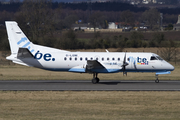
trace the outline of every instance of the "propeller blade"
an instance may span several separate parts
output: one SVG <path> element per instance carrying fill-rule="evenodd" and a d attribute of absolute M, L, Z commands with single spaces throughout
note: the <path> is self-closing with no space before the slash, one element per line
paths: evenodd
<path fill-rule="evenodd" d="M 125 64 L 126 60 L 126 54 L 125 52 L 124 62 L 123 60 L 123 66 Z"/>
<path fill-rule="evenodd" d="M 129 65 L 126 61 L 126 52 L 125 54 L 122 67 L 123 67 L 123 77 L 125 73 L 127 77 L 126 66 Z"/>

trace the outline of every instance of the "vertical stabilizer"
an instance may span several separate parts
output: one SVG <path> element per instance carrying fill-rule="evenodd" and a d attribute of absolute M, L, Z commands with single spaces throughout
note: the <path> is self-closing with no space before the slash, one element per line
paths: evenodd
<path fill-rule="evenodd" d="M 180 15 L 178 15 L 178 20 L 176 24 L 180 24 Z"/>
<path fill-rule="evenodd" d="M 9 42 L 12 55 L 13 54 L 17 54 L 20 47 L 21 48 L 25 48 L 30 49 L 28 50 L 32 53 L 34 52 L 34 48 L 33 43 L 29 41 L 29 40 L 19 27 L 17 23 L 13 21 L 7 21 L 5 22 L 7 31 L 8 37 Z"/>

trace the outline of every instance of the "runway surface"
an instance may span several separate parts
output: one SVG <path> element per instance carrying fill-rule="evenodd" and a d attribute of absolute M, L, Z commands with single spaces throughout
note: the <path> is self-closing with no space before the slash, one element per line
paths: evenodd
<path fill-rule="evenodd" d="M 5 90 L 12 91 L 10 90 L 17 91 L 45 91 L 43 90 L 52 91 L 97 91 L 179 91 L 180 89 L 180 81 L 166 81 L 160 80 L 160 82 L 159 83 L 155 83 L 153 79 L 153 81 L 127 81 L 129 80 L 123 81 L 109 81 L 111 80 L 100 81 L 100 83 L 96 84 L 92 84 L 90 80 L 89 81 L 85 80 L 76 80 L 72 81 L 68 80 L 23 80 L 19 81 L 8 80 L 4 81 L 0 81 L 0 90 Z"/>

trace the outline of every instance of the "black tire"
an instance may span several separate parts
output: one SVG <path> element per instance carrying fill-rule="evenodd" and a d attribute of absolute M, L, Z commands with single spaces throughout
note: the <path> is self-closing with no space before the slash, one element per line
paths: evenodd
<path fill-rule="evenodd" d="M 99 81 L 97 79 L 93 78 L 92 81 L 93 84 L 95 84 Z"/>
<path fill-rule="evenodd" d="M 96 78 L 97 82 L 98 84 L 100 80 L 98 79 L 100 78 Z"/>
<path fill-rule="evenodd" d="M 156 83 L 160 83 L 159 82 L 158 78 L 157 80 L 155 80 Z"/>

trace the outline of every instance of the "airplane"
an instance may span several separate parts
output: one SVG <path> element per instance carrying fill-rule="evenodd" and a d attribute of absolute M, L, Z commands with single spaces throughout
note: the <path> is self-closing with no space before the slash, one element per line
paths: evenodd
<path fill-rule="evenodd" d="M 5 58 L 17 64 L 34 67 L 46 70 L 55 71 L 73 72 L 78 73 L 89 73 L 93 74 L 92 84 L 99 83 L 100 79 L 98 77 L 98 73 L 116 73 L 121 72 L 125 75 L 127 75 L 127 72 L 154 72 L 156 78 L 155 83 L 159 83 L 158 75 L 165 74 L 169 74 L 174 70 L 174 66 L 164 60 L 159 56 L 157 54 L 144 52 L 138 53 L 140 52 L 109 52 L 107 49 L 106 52 L 72 52 L 64 50 L 33 44 L 26 36 L 15 21 L 5 21 L 7 32 L 9 42 L 11 51 L 11 55 Z"/>

